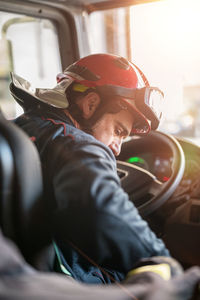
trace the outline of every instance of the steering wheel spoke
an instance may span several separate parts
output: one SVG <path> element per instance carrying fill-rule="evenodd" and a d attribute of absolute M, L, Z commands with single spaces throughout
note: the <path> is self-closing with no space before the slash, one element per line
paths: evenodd
<path fill-rule="evenodd" d="M 151 197 L 154 197 L 159 194 L 162 190 L 163 189 L 163 185 L 167 183 L 163 183 L 157 179 L 155 179 L 151 185 L 149 190 L 149 194 L 153 196 Z"/>

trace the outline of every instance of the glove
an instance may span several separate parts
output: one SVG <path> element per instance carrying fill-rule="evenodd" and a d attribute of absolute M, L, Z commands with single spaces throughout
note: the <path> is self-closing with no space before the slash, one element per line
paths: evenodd
<path fill-rule="evenodd" d="M 170 257 L 158 256 L 154 257 L 142 259 L 141 259 L 128 274 L 127 273 L 126 279 L 137 274 L 145 273 L 148 272 L 152 272 L 157 274 L 163 278 L 164 280 L 168 280 L 183 273 L 183 269 L 181 265 L 174 259 Z"/>

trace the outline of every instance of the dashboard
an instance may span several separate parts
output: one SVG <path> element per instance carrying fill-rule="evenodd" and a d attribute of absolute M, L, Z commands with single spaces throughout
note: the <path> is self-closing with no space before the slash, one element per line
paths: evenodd
<path fill-rule="evenodd" d="M 170 178 L 172 171 L 172 163 L 173 159 L 167 154 L 169 153 L 162 153 L 162 155 L 159 153 L 143 153 L 142 155 L 138 154 L 138 156 L 134 156 L 128 157 L 126 161 L 129 163 L 136 165 L 150 172 L 155 175 L 157 179 L 164 183 L 165 182 Z"/>
<path fill-rule="evenodd" d="M 175 138 L 181 148 L 184 156 L 184 168 L 180 178 L 176 183 L 175 187 L 171 196 L 163 202 L 163 208 L 166 201 L 169 203 L 184 195 L 189 196 L 187 201 L 177 206 L 170 215 L 165 213 L 161 205 L 147 215 L 141 214 L 144 219 L 148 222 L 157 235 L 162 237 L 174 257 L 181 261 L 185 267 L 193 265 L 200 265 L 200 148 L 196 145 L 184 139 Z M 117 158 L 121 161 L 131 166 L 144 170 L 144 174 L 137 173 L 139 169 L 136 169 L 136 175 L 134 175 L 134 170 L 126 173 L 126 177 L 131 177 L 126 182 L 125 190 L 129 195 L 130 199 L 140 211 L 140 205 L 143 206 L 145 202 L 148 202 L 151 197 L 149 190 L 156 179 L 165 188 L 162 196 L 158 192 L 158 197 L 154 195 L 155 200 L 166 194 L 173 184 L 174 166 L 180 158 L 179 155 L 174 156 L 171 145 L 162 138 L 162 133 L 155 138 L 158 133 L 152 132 L 150 136 L 140 138 L 136 137 L 123 144 L 121 155 Z M 136 188 L 136 194 L 128 187 L 136 185 L 138 185 L 138 189 L 142 189 L 146 196 L 142 195 L 142 203 L 139 199 Z M 123 163 L 118 165 L 121 172 L 121 179 L 123 184 Z M 180 168 L 182 164 L 178 164 L 176 168 Z M 151 175 L 147 180 L 146 174 Z M 124 168 L 124 172 L 128 170 Z M 144 183 L 140 182 L 144 180 Z"/>
<path fill-rule="evenodd" d="M 137 138 L 125 143 L 122 148 L 122 152 L 118 159 L 132 165 L 137 166 L 149 172 L 155 176 L 160 182 L 164 183 L 168 181 L 172 175 L 173 171 L 173 155 L 171 150 L 161 144 L 157 145 L 152 144 L 151 140 L 146 137 L 142 137 L 141 139 L 137 137 Z M 190 197 L 200 198 L 200 147 L 186 140 L 176 138 L 181 146 L 184 153 L 185 161 L 185 166 L 183 175 L 178 187 L 186 188 L 187 187 L 190 192 Z"/>

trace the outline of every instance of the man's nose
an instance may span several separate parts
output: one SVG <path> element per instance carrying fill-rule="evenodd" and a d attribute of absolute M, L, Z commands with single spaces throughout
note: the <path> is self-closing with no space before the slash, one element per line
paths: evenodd
<path fill-rule="evenodd" d="M 122 142 L 120 141 L 113 141 L 109 146 L 110 150 L 111 149 L 115 156 L 118 156 L 120 154 L 121 150 L 121 146 Z"/>

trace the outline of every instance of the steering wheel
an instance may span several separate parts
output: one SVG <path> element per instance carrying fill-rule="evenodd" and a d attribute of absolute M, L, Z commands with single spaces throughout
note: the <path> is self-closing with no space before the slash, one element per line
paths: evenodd
<path fill-rule="evenodd" d="M 185 157 L 182 148 L 177 140 L 173 136 L 157 131 L 152 131 L 147 136 L 134 139 L 124 143 L 122 147 L 122 151 L 117 162 L 118 173 L 121 179 L 122 186 L 129 195 L 131 201 L 133 201 L 139 212 L 144 217 L 146 217 L 154 212 L 166 202 L 172 195 L 178 186 L 184 174 L 185 166 Z M 172 160 L 171 171 L 171 175 L 168 181 L 164 183 L 160 182 L 152 173 L 140 167 L 126 162 L 129 157 L 137 155 L 139 156 L 143 153 L 163 153 L 163 150 Z"/>

